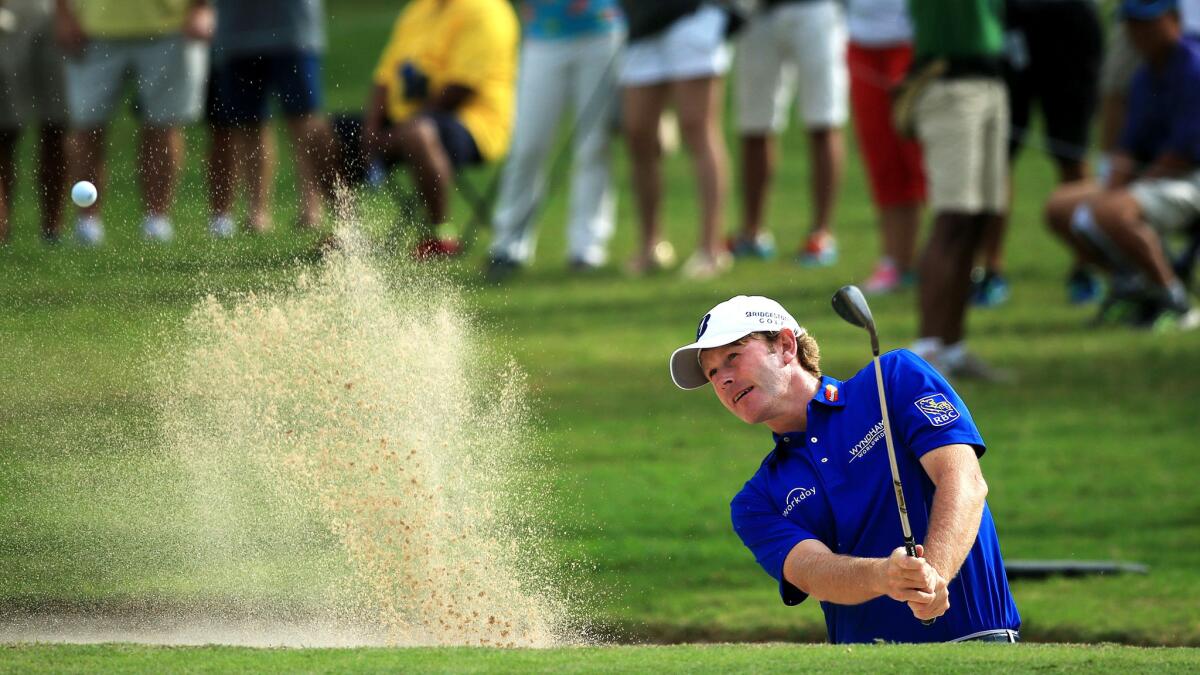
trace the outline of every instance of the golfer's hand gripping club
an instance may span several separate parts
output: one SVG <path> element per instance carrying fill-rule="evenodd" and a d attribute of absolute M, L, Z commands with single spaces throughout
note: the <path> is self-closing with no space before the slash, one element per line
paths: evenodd
<path fill-rule="evenodd" d="M 873 360 L 889 464 L 898 508 L 906 552 L 911 557 L 917 557 L 916 543 L 911 531 L 894 446 L 884 388 L 882 372 L 879 357 L 879 344 L 872 313 L 861 291 L 855 285 L 847 285 L 838 290 L 832 298 L 832 305 L 836 313 L 848 323 L 866 329 L 870 336 L 873 355 Z M 936 619 L 928 619 L 920 621 L 925 625 L 932 625 Z"/>

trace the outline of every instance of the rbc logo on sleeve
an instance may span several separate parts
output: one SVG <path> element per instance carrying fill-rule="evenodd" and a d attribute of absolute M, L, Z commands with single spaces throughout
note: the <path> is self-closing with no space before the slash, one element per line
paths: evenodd
<path fill-rule="evenodd" d="M 960 417 L 959 413 L 943 394 L 935 394 L 916 400 L 914 404 L 928 419 L 933 426 L 938 427 L 952 423 Z"/>
<path fill-rule="evenodd" d="M 711 314 L 706 314 L 702 319 L 697 328 L 696 340 L 699 340 L 707 330 L 708 324 Z"/>

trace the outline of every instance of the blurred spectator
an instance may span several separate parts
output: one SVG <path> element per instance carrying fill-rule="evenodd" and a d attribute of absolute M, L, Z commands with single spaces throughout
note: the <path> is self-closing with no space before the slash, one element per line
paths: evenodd
<path fill-rule="evenodd" d="M 824 267 L 837 261 L 837 246 L 830 227 L 845 160 L 841 126 L 846 122 L 848 81 L 846 61 L 847 31 L 843 6 L 839 0 L 765 0 L 763 10 L 753 15 L 738 38 L 735 83 L 739 131 L 742 143 L 743 225 L 732 246 L 735 255 L 770 256 L 774 246 L 762 225 L 777 156 L 774 137 L 786 127 L 788 110 L 799 83 L 799 107 L 807 130 L 811 170 L 811 230 L 798 254 L 799 263 Z"/>
<path fill-rule="evenodd" d="M 1103 38 L 1095 0 L 1006 0 L 1007 54 L 1005 73 L 1008 88 L 1012 134 L 1009 145 L 1010 168 L 1024 145 L 1032 122 L 1031 113 L 1035 100 L 1041 110 L 1046 150 L 1055 162 L 1059 185 L 1080 180 L 1085 176 L 1090 127 L 1096 106 L 1099 72 L 1103 51 Z M 1009 297 L 1009 287 L 1003 272 L 1003 241 L 1008 223 L 1007 216 L 985 233 L 983 268 L 976 270 L 973 303 L 985 307 L 1003 303 Z M 1089 302 L 1098 296 L 1099 287 L 1081 260 L 1076 260 L 1068 277 L 1068 294 L 1073 303 Z"/>
<path fill-rule="evenodd" d="M 184 141 L 180 126 L 198 119 L 202 111 L 204 86 L 208 65 L 208 48 L 201 42 L 212 38 L 213 12 L 208 0 L 56 0 L 56 35 L 61 47 L 71 58 L 67 65 L 67 93 L 73 136 L 72 174 L 75 180 L 92 180 L 104 195 L 104 161 L 107 127 L 122 97 L 125 78 L 131 77 L 136 87 L 140 130 L 137 164 L 145 210 L 142 232 L 148 240 L 169 241 L 175 232 L 168 216 L 182 164 Z M 99 204 L 84 209 L 75 232 L 84 244 L 98 244 L 103 238 Z"/>
<path fill-rule="evenodd" d="M 0 245 L 10 240 L 10 221 L 16 185 L 16 151 L 23 127 L 38 125 L 36 182 L 41 216 L 41 236 L 44 242 L 53 243 L 59 241 L 66 176 L 65 138 L 66 118 L 62 56 L 53 40 L 53 0 L 0 0 Z"/>
<path fill-rule="evenodd" d="M 699 0 L 663 0 L 656 2 L 621 0 L 629 25 L 629 42 L 619 80 L 623 90 L 622 120 L 632 162 L 633 185 L 642 237 L 640 249 L 628 266 L 632 274 L 645 274 L 671 265 L 674 257 L 670 244 L 662 239 L 660 208 L 662 197 L 660 121 L 668 102 L 673 102 L 697 178 L 701 210 L 700 243 L 681 271 L 688 278 L 711 278 L 731 268 L 732 260 L 721 238 L 721 219 L 727 188 L 727 156 L 720 122 L 723 97 L 722 77 L 729 67 L 730 53 L 725 41 L 728 17 L 724 11 Z"/>
<path fill-rule="evenodd" d="M 322 216 L 321 194 L 332 198 L 332 182 L 328 177 L 332 148 L 329 124 L 322 114 L 321 56 L 326 44 L 322 0 L 260 0 L 250 3 L 239 0 L 215 0 L 217 19 L 212 51 L 213 63 L 209 120 L 213 130 L 209 169 L 211 206 L 210 232 L 216 236 L 231 236 L 235 230 L 232 212 L 237 174 L 243 173 L 249 195 L 248 230 L 259 233 L 272 227 L 269 198 L 272 176 L 272 147 L 266 122 L 269 116 L 269 94 L 274 93 L 284 116 L 296 158 L 299 204 L 297 227 L 317 227 Z"/>
<path fill-rule="evenodd" d="M 1142 59 L 1130 42 L 1124 22 L 1119 12 L 1115 14 L 1100 72 L 1100 140 L 1101 157 L 1097 167 L 1098 177 L 1102 183 L 1107 178 L 1111 154 L 1116 151 L 1124 123 L 1127 92 L 1134 73 L 1142 63 Z M 1177 7 L 1185 36 L 1200 40 L 1200 0 L 1182 0 Z"/>
<path fill-rule="evenodd" d="M 558 137 L 556 131 L 567 106 L 572 107 L 571 140 L 574 152 L 568 228 L 568 256 L 571 269 L 582 270 L 600 267 L 607 261 L 607 245 L 614 229 L 615 196 L 611 184 L 609 164 L 615 107 L 617 55 L 624 41 L 624 28 L 617 0 L 524 0 L 521 5 L 525 31 L 518 77 L 517 108 L 512 148 L 503 173 L 493 224 L 494 230 L 489 275 L 501 276 L 529 263 L 536 251 L 536 212 L 544 196 L 546 180 L 545 162 Z"/>
<path fill-rule="evenodd" d="M 245 155 L 239 146 L 237 127 L 229 123 L 216 109 L 215 78 L 219 77 L 220 64 L 214 63 L 207 88 L 205 114 L 208 123 L 209 143 L 207 163 L 208 194 L 210 209 L 209 232 L 215 237 L 224 238 L 233 236 L 238 228 L 232 214 L 240 185 L 245 191 L 249 208 L 244 228 L 249 232 L 260 233 L 270 228 L 271 191 L 276 163 L 277 144 L 273 129 L 265 123 L 258 127 L 258 136 Z"/>
<path fill-rule="evenodd" d="M 1193 310 L 1185 286 L 1175 274 L 1163 248 L 1163 236 L 1195 226 L 1200 216 L 1200 44 L 1183 38 L 1175 0 L 1124 0 L 1119 7 L 1131 42 L 1147 63 L 1137 70 L 1130 87 L 1124 127 L 1111 161 L 1111 169 L 1104 185 L 1085 180 L 1060 187 L 1049 200 L 1046 210 L 1049 226 L 1078 253 L 1114 273 L 1127 293 L 1130 279 L 1138 283 L 1132 297 L 1140 306 L 1134 322 L 1149 326 L 1175 326 L 1187 329 L 1200 325 L 1200 314 Z"/>
<path fill-rule="evenodd" d="M 510 142 L 514 102 L 519 28 L 516 16 L 507 0 L 414 0 L 402 10 L 374 73 L 374 85 L 366 110 L 364 137 L 367 156 L 382 154 L 407 162 L 428 217 L 415 253 L 419 258 L 457 254 L 460 243 L 444 229 L 457 168 L 502 158 Z"/>
<path fill-rule="evenodd" d="M 905 0 L 850 0 L 847 5 L 847 20 L 850 39 L 847 56 L 850 78 L 850 93 L 860 150 L 863 154 L 882 237 L 882 255 L 864 286 L 866 293 L 887 293 L 912 283 L 914 253 L 926 188 L 920 147 L 914 140 L 901 138 L 895 129 L 890 112 L 892 90 L 902 81 L 912 62 L 912 31 Z"/>
<path fill-rule="evenodd" d="M 1006 90 L 1002 79 L 1003 29 L 1001 0 L 910 0 L 910 11 L 915 33 L 914 71 L 939 74 L 917 95 L 913 112 L 917 135 L 923 147 L 934 221 L 919 267 L 919 337 L 912 349 L 949 377 L 1001 379 L 1005 376 L 966 351 L 964 338 L 972 262 L 981 248 L 983 230 L 1002 215 L 1006 205 L 1007 149 L 1009 126 Z"/>

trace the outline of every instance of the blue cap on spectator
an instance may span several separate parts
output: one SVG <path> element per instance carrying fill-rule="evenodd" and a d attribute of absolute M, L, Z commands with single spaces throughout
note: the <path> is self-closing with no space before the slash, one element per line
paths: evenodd
<path fill-rule="evenodd" d="M 1122 0 L 1119 11 L 1122 19 L 1147 20 L 1154 19 L 1169 11 L 1177 10 L 1177 0 Z"/>

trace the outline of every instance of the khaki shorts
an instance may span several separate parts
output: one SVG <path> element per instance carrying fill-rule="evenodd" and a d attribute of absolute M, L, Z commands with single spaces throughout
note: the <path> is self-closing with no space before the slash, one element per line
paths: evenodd
<path fill-rule="evenodd" d="M 1007 147 L 1009 132 L 1009 117 L 1006 91 L 1002 80 L 984 78 L 939 79 L 929 84 L 916 101 L 915 111 L 917 135 L 923 148 L 931 208 L 936 212 L 983 213 L 1003 213 L 1007 208 Z"/>
<path fill-rule="evenodd" d="M 67 91 L 72 125 L 77 128 L 88 129 L 102 126 L 111 119 L 123 94 L 123 85 L 127 78 L 132 79 L 137 89 L 137 102 L 140 121 L 156 126 L 176 126 L 196 121 L 202 113 L 208 66 L 208 46 L 202 43 L 185 39 L 178 33 L 155 38 L 90 41 L 79 59 L 67 62 Z"/>
<path fill-rule="evenodd" d="M 1129 186 L 1129 190 L 1140 207 L 1143 219 L 1158 232 L 1166 234 L 1186 229 L 1200 218 L 1200 169 L 1186 176 L 1166 179 L 1139 179 Z"/>
<path fill-rule="evenodd" d="M 64 85 L 63 56 L 54 42 L 52 16 L 48 7 L 27 3 L 2 3 L 8 8 L 9 30 L 0 32 L 0 128 L 13 129 L 32 123 L 66 124 L 67 119 Z"/>

